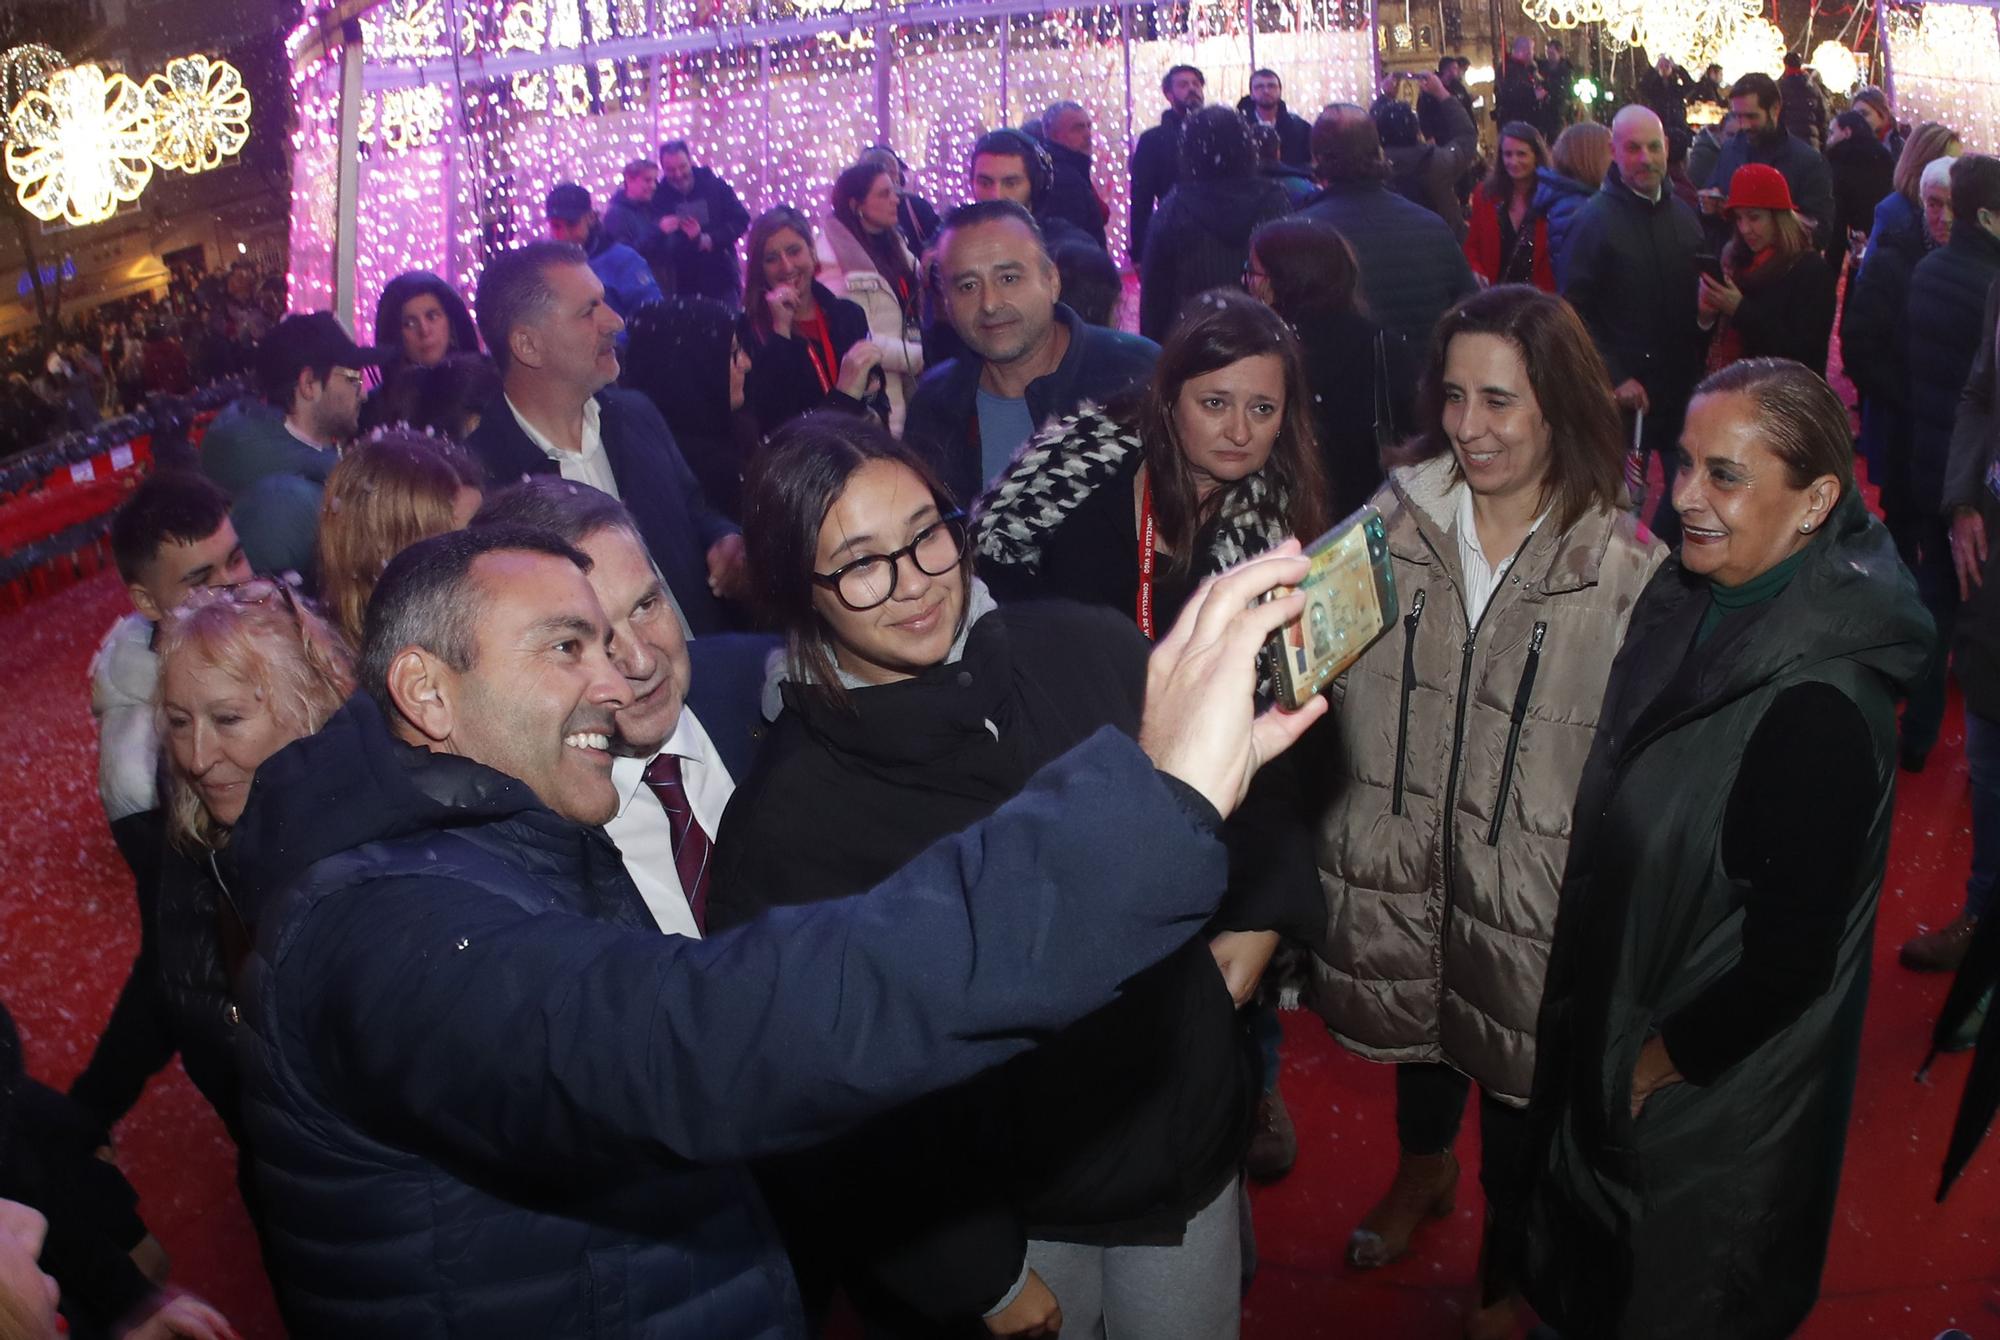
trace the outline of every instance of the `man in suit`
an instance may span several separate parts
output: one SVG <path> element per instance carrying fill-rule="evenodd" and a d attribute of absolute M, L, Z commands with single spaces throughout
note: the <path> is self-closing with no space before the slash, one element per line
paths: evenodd
<path fill-rule="evenodd" d="M 740 598 L 745 592 L 746 572 L 741 531 L 709 505 L 659 412 L 644 395 L 612 386 L 620 370 L 614 340 L 623 326 L 581 249 L 566 243 L 536 242 L 492 258 L 480 277 L 476 301 L 481 334 L 503 374 L 503 401 L 489 408 L 468 444 L 497 482 L 548 474 L 593 487 L 625 502 L 692 635 L 718 632 L 729 618 L 723 602 Z"/>
<path fill-rule="evenodd" d="M 661 931 L 698 938 L 706 931 L 707 854 L 734 791 L 734 778 L 746 774 L 763 730 L 759 703 L 765 659 L 778 640 L 766 635 L 724 634 L 686 640 L 631 513 L 616 499 L 595 489 L 544 477 L 515 484 L 487 500 L 474 525 L 516 524 L 554 534 L 593 560 L 587 578 L 613 629 L 612 662 L 627 681 L 630 701 L 614 713 L 612 779 L 619 807 L 605 827 Z"/>

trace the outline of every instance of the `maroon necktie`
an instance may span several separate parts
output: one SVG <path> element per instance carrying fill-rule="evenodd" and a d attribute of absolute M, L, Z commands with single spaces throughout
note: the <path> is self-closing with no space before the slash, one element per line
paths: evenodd
<path fill-rule="evenodd" d="M 675 864 L 681 887 L 688 900 L 697 928 L 706 934 L 707 881 L 711 842 L 694 815 L 685 790 L 680 757 L 662 752 L 644 771 L 643 780 L 660 802 L 669 820 L 671 844 L 675 855 Z"/>

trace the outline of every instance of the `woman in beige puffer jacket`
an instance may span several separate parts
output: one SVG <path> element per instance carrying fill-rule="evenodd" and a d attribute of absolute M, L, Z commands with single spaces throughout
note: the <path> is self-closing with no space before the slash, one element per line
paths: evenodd
<path fill-rule="evenodd" d="M 1459 1170 L 1451 1151 L 1471 1081 L 1481 1087 L 1482 1181 L 1489 1205 L 1479 1308 L 1468 1319 L 1468 1336 L 1514 1334 L 1515 1226 L 1535 1028 L 1579 778 L 1595 734 L 1604 689 L 1632 607 L 1665 550 L 1623 514 L 1622 427 L 1604 367 L 1579 319 L 1562 300 L 1523 286 L 1500 286 L 1467 298 L 1439 322 L 1424 386 L 1419 463 L 1395 470 L 1374 501 L 1385 517 L 1400 619 L 1338 683 L 1326 742 L 1332 799 L 1317 819 L 1318 862 L 1328 906 L 1328 933 L 1313 955 L 1308 1001 L 1350 1050 L 1397 1065 L 1399 1165 L 1393 1185 L 1349 1240 L 1351 1262 L 1378 1266 L 1401 1255 L 1418 1223 L 1450 1210 Z"/>

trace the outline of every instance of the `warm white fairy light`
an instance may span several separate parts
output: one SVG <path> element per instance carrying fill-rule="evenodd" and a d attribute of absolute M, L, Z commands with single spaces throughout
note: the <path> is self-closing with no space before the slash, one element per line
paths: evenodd
<path fill-rule="evenodd" d="M 1891 10 L 1885 28 L 1884 48 L 1901 119 L 1911 122 L 1936 121 L 1957 130 L 1967 149 L 1988 153 L 2000 150 L 2000 80 L 1993 75 L 2000 62 L 2000 34 L 1995 11 L 1982 5 L 1926 3 L 1920 11 Z"/>
<path fill-rule="evenodd" d="M 151 158 L 157 167 L 191 174 L 212 170 L 240 151 L 248 140 L 252 101 L 239 71 L 228 62 L 195 55 L 169 61 L 164 71 L 147 77 L 143 89 L 156 134 Z"/>
<path fill-rule="evenodd" d="M 128 76 L 85 65 L 55 72 L 45 90 L 30 91 L 11 111 L 4 162 L 9 178 L 18 186 L 20 203 L 32 215 L 47 222 L 60 218 L 77 227 L 109 218 L 120 204 L 137 200 L 153 174 L 154 125 L 141 89 Z"/>
<path fill-rule="evenodd" d="M 561 180 L 585 185 L 602 210 L 621 183 L 624 162 L 653 156 L 661 140 L 687 138 L 700 162 L 731 182 L 751 212 L 786 203 L 822 217 L 832 177 L 886 130 L 877 112 L 878 60 L 888 61 L 887 137 L 911 168 L 911 186 L 945 211 L 967 198 L 966 152 L 984 129 L 1027 121 L 1056 99 L 1081 101 L 1095 121 L 1094 184 L 1111 205 L 1114 252 L 1123 255 L 1127 194 L 1126 25 L 1116 4 L 1084 5 L 1011 16 L 985 15 L 969 4 L 948 20 L 876 26 L 852 21 L 847 0 L 541 0 L 456 0 L 457 33 L 447 34 L 454 6 L 434 0 L 387 0 L 365 16 L 367 69 L 377 75 L 422 66 L 423 80 L 370 93 L 357 213 L 357 321 L 365 330 L 383 283 L 406 268 L 433 269 L 470 295 L 483 255 L 540 234 L 544 194 Z M 1259 9 L 1255 61 L 1284 75 L 1289 105 L 1310 119 L 1327 102 L 1369 102 L 1376 56 L 1368 6 L 1349 0 L 1297 0 Z M 1171 64 L 1193 63 L 1207 72 L 1209 103 L 1233 103 L 1247 91 L 1251 52 L 1241 0 L 1197 0 L 1157 10 L 1149 24 L 1132 23 L 1129 129 L 1133 137 L 1159 121 L 1158 80 Z M 293 304 L 309 307 L 331 301 L 338 58 L 323 54 L 293 69 L 300 123 L 294 137 Z M 577 59 L 485 79 L 436 83 L 436 63 L 448 44 L 498 55 L 577 52 Z M 685 42 L 707 34 L 713 45 L 642 60 L 601 61 L 591 48 L 619 38 L 670 35 Z M 757 25 L 823 20 L 819 33 L 758 42 Z M 442 98 L 439 104 L 390 101 L 396 91 Z M 889 51 L 876 52 L 877 32 L 888 34 Z M 296 36 L 291 51 L 314 50 Z"/>
<path fill-rule="evenodd" d="M 1742 23 L 1718 46 L 1710 52 L 1704 64 L 1711 62 L 1722 66 L 1722 81 L 1726 86 L 1745 74 L 1763 73 L 1776 78 L 1783 72 L 1783 60 L 1787 49 L 1784 34 L 1773 24 L 1761 18 Z"/>
<path fill-rule="evenodd" d="M 1817 72 L 1828 89 L 1843 94 L 1853 91 L 1862 81 L 1862 67 L 1860 59 L 1854 51 L 1837 41 L 1829 39 L 1820 43 L 1813 51 L 1807 66 Z"/>

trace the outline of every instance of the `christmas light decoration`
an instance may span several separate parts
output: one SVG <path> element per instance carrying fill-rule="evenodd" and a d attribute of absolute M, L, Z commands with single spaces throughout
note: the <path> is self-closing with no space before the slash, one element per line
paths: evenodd
<path fill-rule="evenodd" d="M 156 133 L 151 158 L 157 167 L 193 174 L 218 168 L 224 159 L 238 153 L 248 140 L 251 99 L 238 70 L 228 63 L 196 55 L 169 61 L 164 72 L 150 75 L 142 87 Z"/>
<path fill-rule="evenodd" d="M 1530 21 L 1546 28 L 1561 30 L 1573 29 L 1587 23 L 1602 22 L 1606 16 L 1604 0 L 1521 0 L 1522 12 Z"/>
<path fill-rule="evenodd" d="M 1994 10 L 1983 5 L 1931 2 L 1918 11 L 1890 10 L 1885 24 L 1883 48 L 1901 118 L 1910 122 L 1935 121 L 1955 129 L 1968 150 L 1990 154 L 2000 148 L 2000 79 L 1995 78 L 1996 63 L 2000 63 L 2000 33 Z"/>
<path fill-rule="evenodd" d="M 1813 50 L 1808 66 L 1817 72 L 1829 90 L 1843 94 L 1853 91 L 1862 81 L 1862 64 L 1856 53 L 1836 40 L 1825 40 Z"/>
<path fill-rule="evenodd" d="M 1740 24 L 1717 46 L 1709 52 L 1703 64 L 1714 63 L 1722 66 L 1722 82 L 1726 86 L 1745 74 L 1764 73 L 1776 78 L 1782 73 L 1787 46 L 1782 32 L 1768 20 L 1757 18 Z"/>
<path fill-rule="evenodd" d="M 688 139 L 699 162 L 732 184 L 753 214 L 778 203 L 825 215 L 831 180 L 867 145 L 886 140 L 909 166 L 907 186 L 945 210 L 968 197 L 966 153 L 985 129 L 1029 121 L 1058 99 L 1082 103 L 1094 121 L 1094 185 L 1111 206 L 1113 252 L 1124 252 L 1131 142 L 1160 117 L 1159 78 L 1177 62 L 1205 69 L 1211 105 L 1243 97 L 1253 63 L 1280 71 L 1289 103 L 1305 115 L 1330 102 L 1371 102 L 1376 58 L 1370 6 L 1357 0 L 1295 0 L 1257 7 L 1254 31 L 1242 0 L 1200 0 L 1150 7 L 1005 0 L 400 0 L 383 0 L 363 13 L 363 143 L 356 201 L 356 322 L 365 331 L 384 283 L 405 269 L 431 269 L 469 296 L 486 255 L 541 235 L 544 195 L 558 182 L 576 181 L 605 209 L 629 159 L 652 159 L 662 140 Z M 292 303 L 304 310 L 332 303 L 340 81 L 332 33 L 307 21 L 288 40 L 299 120 L 293 134 Z M 1412 43 L 1433 41 L 1430 27 L 1412 24 Z"/>
<path fill-rule="evenodd" d="M 30 91 L 10 112 L 4 167 L 18 187 L 20 204 L 32 215 L 47 222 L 60 218 L 77 227 L 109 218 L 120 203 L 137 200 L 151 179 L 154 126 L 142 89 L 123 73 L 109 74 L 92 64 L 54 72 L 45 90 Z"/>
<path fill-rule="evenodd" d="M 14 47 L 0 54 L 0 108 L 12 108 L 31 92 L 45 90 L 54 74 L 68 64 L 60 53 L 45 45 L 30 43 Z"/>

